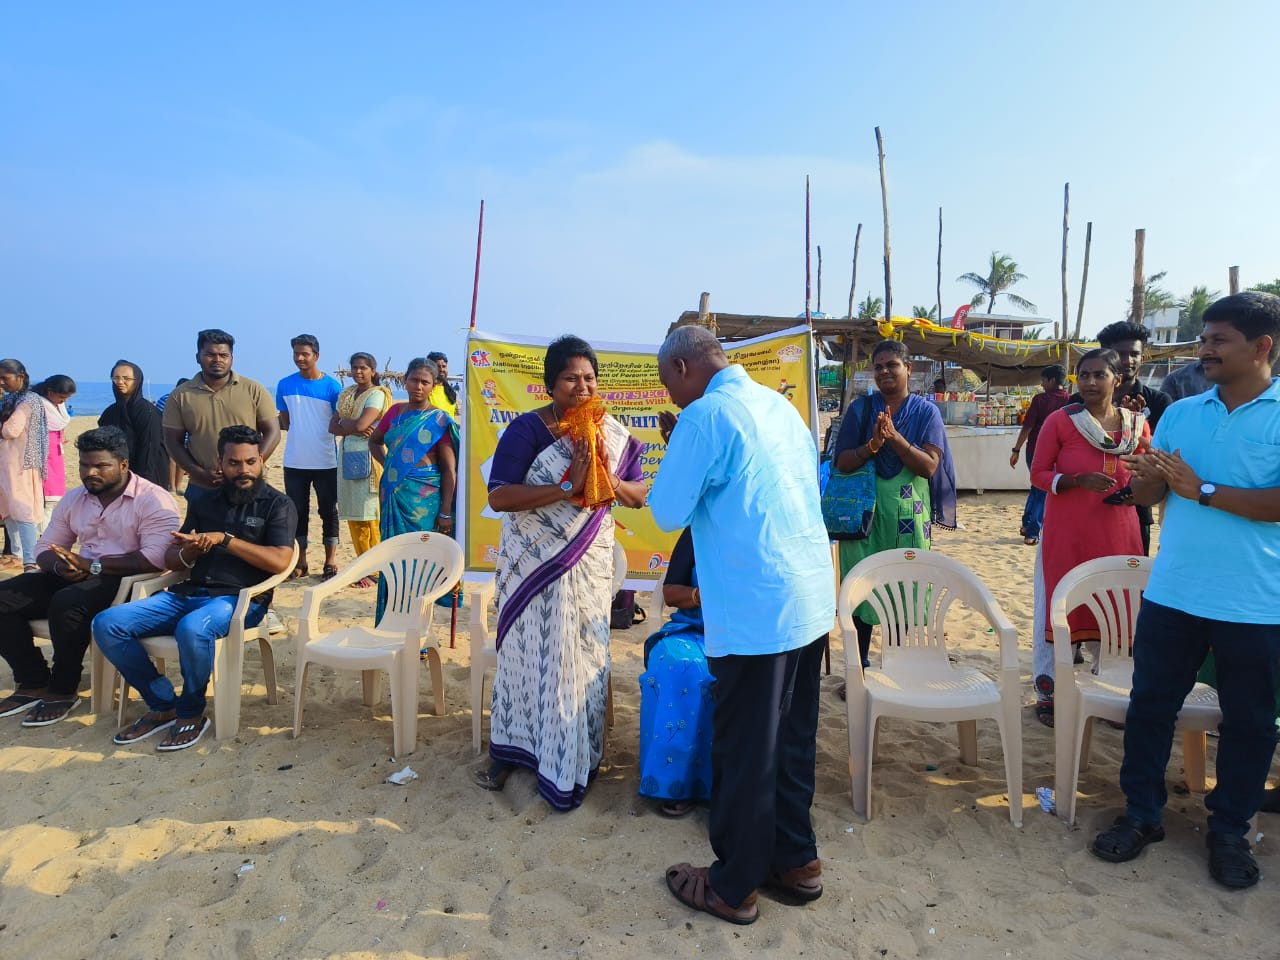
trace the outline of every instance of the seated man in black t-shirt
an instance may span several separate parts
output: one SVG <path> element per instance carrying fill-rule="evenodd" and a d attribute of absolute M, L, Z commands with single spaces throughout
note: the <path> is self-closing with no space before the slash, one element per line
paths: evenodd
<path fill-rule="evenodd" d="M 165 556 L 167 568 L 190 571 L 190 578 L 152 597 L 110 609 L 94 618 L 93 635 L 103 654 L 146 701 L 149 712 L 114 736 L 116 744 L 128 744 L 169 728 L 157 750 L 174 752 L 194 745 L 207 730 L 206 691 L 212 668 L 216 639 L 227 633 L 239 591 L 287 569 L 292 561 L 296 518 L 295 506 L 285 494 L 268 486 L 263 478 L 262 437 L 254 428 L 240 425 L 222 429 L 218 443 L 222 479 L 216 494 L 189 502 L 187 516 Z M 157 670 L 139 640 L 155 635 L 173 635 L 178 642 L 183 691 L 177 696 L 171 682 Z M 266 614 L 271 598 L 270 590 L 252 599 L 244 622 L 255 627 Z"/>

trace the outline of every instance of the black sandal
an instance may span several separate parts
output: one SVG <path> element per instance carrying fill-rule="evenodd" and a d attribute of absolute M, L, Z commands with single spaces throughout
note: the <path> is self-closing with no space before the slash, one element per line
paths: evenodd
<path fill-rule="evenodd" d="M 1111 827 L 1097 835 L 1090 846 L 1090 851 L 1099 858 L 1114 863 L 1126 862 L 1136 858 L 1148 844 L 1162 841 L 1165 837 L 1164 827 L 1159 824 L 1142 824 L 1135 821 L 1125 814 L 1116 818 Z"/>
<path fill-rule="evenodd" d="M 659 807 L 659 810 L 662 815 L 669 818 L 682 818 L 692 813 L 697 803 L 692 800 L 681 800 L 669 799 L 662 802 Z"/>
<path fill-rule="evenodd" d="M 488 769 L 475 771 L 474 778 L 477 785 L 486 790 L 494 792 L 499 792 L 503 789 L 508 778 L 515 768 L 515 764 L 507 763 L 500 761 L 494 761 Z"/>
<path fill-rule="evenodd" d="M 1043 674 L 1036 677 L 1034 685 L 1038 695 L 1036 706 L 1036 717 L 1039 722 L 1046 727 L 1053 728 L 1055 724 L 1053 695 L 1054 689 L 1053 679 Z"/>
<path fill-rule="evenodd" d="M 1259 869 L 1251 851 L 1251 846 L 1245 838 L 1211 831 L 1206 835 L 1206 844 L 1209 850 L 1209 869 L 1211 877 L 1220 884 L 1231 889 L 1243 889 L 1255 885 L 1259 878 Z"/>

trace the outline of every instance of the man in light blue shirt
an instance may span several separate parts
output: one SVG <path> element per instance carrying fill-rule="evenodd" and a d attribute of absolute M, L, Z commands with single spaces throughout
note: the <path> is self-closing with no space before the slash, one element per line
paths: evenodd
<path fill-rule="evenodd" d="M 1170 405 L 1157 427 L 1150 453 L 1124 458 L 1131 471 L 1134 500 L 1152 505 L 1168 494 L 1160 544 L 1136 624 L 1132 694 L 1126 720 L 1120 784 L 1127 801 L 1127 813 L 1095 838 L 1090 849 L 1102 859 L 1120 863 L 1136 857 L 1146 844 L 1164 839 L 1162 811 L 1167 799 L 1165 779 L 1177 714 L 1209 649 L 1215 654 L 1221 715 L 1216 788 L 1206 797 L 1210 875 L 1233 890 L 1254 885 L 1260 875 L 1245 834 L 1261 802 L 1275 746 L 1275 669 L 1280 652 L 1280 610 L 1274 589 L 1280 556 L 1280 382 L 1270 374 L 1280 352 L 1280 296 L 1246 292 L 1219 300 L 1205 312 L 1199 356 L 1212 389 Z"/>
<path fill-rule="evenodd" d="M 756 888 L 769 885 L 790 902 L 814 901 L 822 895 L 821 868 L 809 814 L 814 791 L 820 664 L 835 610 L 834 574 L 817 484 L 817 453 L 812 436 L 788 400 L 752 381 L 740 366 L 730 365 L 717 339 L 703 327 L 689 324 L 672 331 L 658 353 L 659 376 L 683 415 L 661 415 L 668 447 L 648 501 L 656 522 L 667 531 L 691 525 L 696 554 L 709 669 L 715 678 L 710 838 L 717 860 L 709 869 L 679 863 L 667 871 L 667 885 L 682 903 L 735 923 L 752 923 L 758 915 Z"/>

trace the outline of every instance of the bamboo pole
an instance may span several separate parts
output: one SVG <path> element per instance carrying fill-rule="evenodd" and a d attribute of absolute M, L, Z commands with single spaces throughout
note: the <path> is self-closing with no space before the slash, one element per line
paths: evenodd
<path fill-rule="evenodd" d="M 887 185 L 883 139 L 880 128 L 876 126 L 875 131 L 879 161 L 879 166 L 882 200 L 882 208 L 884 231 L 883 235 L 885 291 L 884 318 L 892 318 L 891 257 L 890 233 L 887 194 Z"/>
<path fill-rule="evenodd" d="M 1239 293 L 1239 266 L 1231 266 L 1229 269 L 1229 294 L 1234 295 Z"/>
<path fill-rule="evenodd" d="M 1062 296 L 1062 320 L 1061 329 L 1065 332 L 1067 328 L 1069 314 L 1068 291 L 1068 239 L 1069 227 L 1068 223 L 1069 211 L 1069 182 L 1064 185 L 1064 202 L 1062 228 L 1061 288 Z M 1057 335 L 1055 329 L 1055 340 Z"/>
<path fill-rule="evenodd" d="M 1092 221 L 1086 224 L 1086 234 L 1083 265 L 1081 289 L 1076 322 L 1073 339 L 1077 340 L 1081 339 L 1081 332 L 1090 258 L 1092 231 Z"/>
<path fill-rule="evenodd" d="M 862 228 L 862 223 L 859 223 L 856 230 L 854 250 L 852 264 L 852 276 L 848 304 L 848 316 L 851 320 L 854 315 L 853 311 L 855 300 L 857 264 Z"/>
<path fill-rule="evenodd" d="M 806 174 L 805 195 L 805 270 L 806 274 L 805 281 L 805 320 L 807 325 L 812 325 L 812 319 L 810 307 L 810 283 L 811 279 L 810 260 L 810 179 Z"/>
<path fill-rule="evenodd" d="M 480 208 L 476 253 L 476 260 L 473 287 L 473 294 L 470 319 L 470 329 L 474 330 L 476 325 L 476 314 L 478 298 L 478 291 L 482 245 L 484 214 L 484 202 L 482 198 Z"/>
<path fill-rule="evenodd" d="M 816 245 L 817 259 L 816 296 L 816 308 L 817 312 L 821 313 L 822 277 L 822 258 L 821 245 Z"/>
<path fill-rule="evenodd" d="M 943 218 L 943 208 L 939 206 L 938 219 L 938 243 L 936 285 L 936 321 L 940 326 L 942 323 L 941 287 L 942 267 Z"/>
<path fill-rule="evenodd" d="M 1139 227 L 1135 232 L 1135 252 L 1131 320 L 1134 324 L 1142 324 L 1145 317 L 1145 286 L 1144 263 L 1145 229 Z"/>

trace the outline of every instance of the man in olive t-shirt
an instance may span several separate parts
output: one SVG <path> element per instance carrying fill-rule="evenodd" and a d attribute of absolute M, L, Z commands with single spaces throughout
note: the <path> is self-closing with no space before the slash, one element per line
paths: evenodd
<path fill-rule="evenodd" d="M 220 432 L 225 427 L 243 425 L 255 428 L 262 436 L 261 456 L 266 459 L 280 442 L 281 434 L 277 410 L 270 392 L 258 382 L 235 374 L 232 369 L 234 338 L 221 329 L 199 331 L 197 338 L 197 359 L 201 372 L 173 390 L 166 403 L 162 421 L 165 446 L 174 462 L 191 476 L 186 495 L 189 502 L 217 491 L 222 480 L 217 445 Z"/>

